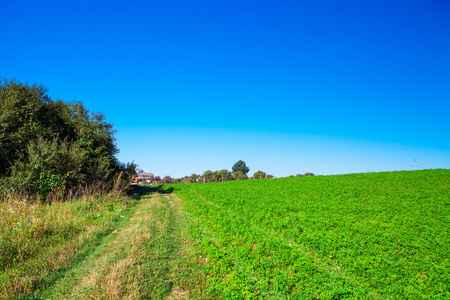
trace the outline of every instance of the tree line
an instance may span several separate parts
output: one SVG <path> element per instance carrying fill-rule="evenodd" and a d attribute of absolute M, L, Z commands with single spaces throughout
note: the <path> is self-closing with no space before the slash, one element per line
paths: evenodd
<path fill-rule="evenodd" d="M 40 199 L 45 199 L 50 194 L 57 194 L 62 195 L 77 188 L 90 186 L 95 184 L 107 189 L 111 189 L 120 182 L 129 183 L 134 176 L 136 165 L 132 163 L 125 164 L 118 161 L 116 157 L 118 150 L 115 143 L 115 131 L 112 124 L 105 121 L 105 116 L 101 113 L 87 111 L 81 102 L 73 102 L 67 103 L 60 100 L 54 100 L 49 97 L 47 89 L 42 85 L 22 83 L 15 80 L 0 79 L 0 183 L 1 195 L 12 194 L 24 194 Z"/>
<path fill-rule="evenodd" d="M 260 170 L 254 173 L 253 176 L 248 176 L 249 168 L 244 161 L 240 160 L 234 164 L 231 172 L 226 169 L 219 170 L 215 171 L 208 170 L 201 174 L 193 174 L 189 176 L 185 176 L 180 178 L 173 178 L 169 176 L 165 176 L 162 178 L 159 176 L 155 176 L 154 178 L 150 178 L 148 181 L 144 180 L 143 184 L 150 183 L 160 183 L 164 184 L 175 183 L 198 183 L 217 182 L 221 182 L 235 180 L 260 179 L 267 179 L 274 178 L 274 176 Z M 314 176 L 314 173 L 306 173 L 303 175 L 298 173 L 295 177 L 306 176 Z M 294 175 L 292 175 L 288 177 L 294 177 Z"/>

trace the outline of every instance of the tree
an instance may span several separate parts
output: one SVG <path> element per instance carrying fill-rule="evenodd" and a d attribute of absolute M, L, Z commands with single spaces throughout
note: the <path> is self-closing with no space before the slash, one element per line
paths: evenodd
<path fill-rule="evenodd" d="M 189 177 L 189 178 L 191 182 L 197 182 L 199 177 L 200 177 L 200 176 L 194 173 Z"/>
<path fill-rule="evenodd" d="M 260 171 L 255 172 L 253 176 L 254 179 L 265 179 L 266 177 L 266 173 L 262 171 L 258 170 Z"/>
<path fill-rule="evenodd" d="M 20 193 L 35 195 L 42 199 L 54 191 L 70 190 L 79 186 L 86 186 L 101 183 L 106 187 L 111 188 L 115 186 L 118 178 L 130 182 L 135 174 L 136 164 L 124 164 L 118 161 L 116 157 L 118 150 L 115 143 L 113 125 L 106 122 L 103 113 L 90 113 L 86 110 L 81 102 L 66 103 L 60 100 L 54 101 L 47 95 L 47 89 L 40 85 L 30 85 L 4 79 L 0 81 L 0 183 L 7 189 Z"/>
<path fill-rule="evenodd" d="M 162 179 L 162 183 L 165 184 L 167 184 L 172 183 L 173 179 L 168 175 L 167 175 Z"/>
<path fill-rule="evenodd" d="M 232 176 L 232 175 L 228 170 L 224 169 L 219 171 L 218 172 L 220 176 L 219 181 L 227 181 L 231 180 Z"/>
<path fill-rule="evenodd" d="M 179 182 L 184 183 L 190 183 L 194 182 L 189 178 L 191 177 L 186 176 L 177 180 L 179 180 Z"/>
<path fill-rule="evenodd" d="M 303 174 L 298 174 L 294 177 L 312 176 L 316 176 L 312 173 L 308 172 L 302 175 Z"/>
<path fill-rule="evenodd" d="M 210 181 L 215 182 L 219 182 L 221 177 L 221 175 L 219 171 L 215 171 L 213 172 L 212 173 L 212 180 Z"/>
<path fill-rule="evenodd" d="M 232 172 L 234 173 L 238 171 L 242 172 L 243 174 L 247 175 L 250 169 L 247 167 L 245 162 L 241 160 L 240 160 L 234 164 L 232 168 Z"/>
<path fill-rule="evenodd" d="M 206 182 L 213 182 L 213 172 L 210 170 L 208 170 L 204 172 L 202 176 L 203 177 L 203 181 Z"/>
<path fill-rule="evenodd" d="M 233 173 L 233 179 L 238 180 L 244 180 L 248 179 L 248 176 L 239 171 L 237 171 Z"/>
<path fill-rule="evenodd" d="M 153 182 L 154 178 L 154 174 L 153 174 L 149 176 L 149 183 Z"/>

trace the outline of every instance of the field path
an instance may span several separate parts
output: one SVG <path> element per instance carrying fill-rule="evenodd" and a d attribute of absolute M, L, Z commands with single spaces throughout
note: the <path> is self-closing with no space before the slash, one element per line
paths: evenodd
<path fill-rule="evenodd" d="M 144 196 L 136 206 L 134 212 L 123 222 L 121 227 L 113 231 L 96 250 L 81 263 L 73 268 L 65 277 L 60 279 L 53 287 L 43 293 L 43 299 L 181 299 L 187 298 L 189 293 L 187 287 L 192 279 L 186 266 L 189 262 L 185 260 L 187 249 L 186 226 L 181 201 L 174 195 L 160 191 Z"/>

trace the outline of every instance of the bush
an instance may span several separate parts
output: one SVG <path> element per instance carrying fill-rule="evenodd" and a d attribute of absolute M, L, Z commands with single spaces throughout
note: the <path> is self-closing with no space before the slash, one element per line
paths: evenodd
<path fill-rule="evenodd" d="M 78 187 L 101 183 L 107 188 L 111 188 L 124 185 L 118 183 L 118 179 L 130 182 L 135 173 L 136 165 L 120 163 L 115 156 L 118 152 L 115 141 L 113 125 L 106 122 L 103 113 L 90 113 L 86 110 L 81 102 L 66 103 L 60 100 L 54 101 L 46 94 L 47 90 L 41 85 L 30 85 L 4 79 L 0 84 L 0 158 L 0 183 L 3 187 L 2 193 L 20 193 L 32 195 L 39 199 L 45 199 L 49 194 L 54 193 L 60 194 Z"/>

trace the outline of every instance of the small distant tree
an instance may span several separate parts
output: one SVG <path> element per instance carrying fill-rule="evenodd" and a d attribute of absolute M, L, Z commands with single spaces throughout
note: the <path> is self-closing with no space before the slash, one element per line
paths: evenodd
<path fill-rule="evenodd" d="M 219 171 L 216 171 L 212 172 L 212 176 L 211 174 L 212 180 L 210 181 L 214 182 L 216 182 L 220 181 L 221 175 Z"/>
<path fill-rule="evenodd" d="M 169 176 L 168 175 L 166 176 L 162 179 L 162 183 L 166 184 L 171 183 L 172 183 L 172 181 L 173 179 Z"/>
<path fill-rule="evenodd" d="M 203 181 L 206 182 L 212 182 L 213 180 L 213 172 L 210 170 L 208 170 L 204 172 L 202 176 L 203 177 Z"/>
<path fill-rule="evenodd" d="M 197 182 L 197 181 L 200 176 L 194 173 L 195 174 L 192 174 L 189 178 L 191 182 Z"/>
<path fill-rule="evenodd" d="M 234 164 L 232 168 L 232 172 L 234 173 L 238 171 L 242 172 L 243 174 L 247 175 L 250 169 L 249 169 L 244 161 L 240 160 Z"/>
<path fill-rule="evenodd" d="M 224 169 L 219 171 L 218 171 L 220 176 L 219 181 L 227 181 L 231 180 L 232 176 L 232 175 L 228 170 Z"/>
<path fill-rule="evenodd" d="M 267 177 L 265 178 L 269 179 L 274 178 L 274 176 L 269 174 L 265 176 Z"/>
<path fill-rule="evenodd" d="M 266 177 L 266 173 L 262 171 L 258 170 L 260 171 L 255 172 L 253 176 L 254 179 L 265 179 Z"/>
<path fill-rule="evenodd" d="M 244 180 L 248 179 L 248 176 L 239 171 L 235 171 L 237 172 L 233 172 L 233 179 L 238 180 Z"/>
<path fill-rule="evenodd" d="M 310 176 L 316 176 L 312 173 L 308 172 L 304 174 L 299 174 L 295 175 L 295 177 L 299 177 Z"/>

